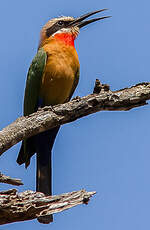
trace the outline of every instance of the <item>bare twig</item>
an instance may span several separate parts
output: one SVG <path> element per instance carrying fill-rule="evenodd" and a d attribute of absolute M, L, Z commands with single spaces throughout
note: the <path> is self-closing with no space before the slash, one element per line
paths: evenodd
<path fill-rule="evenodd" d="M 23 185 L 22 181 L 20 179 L 12 178 L 3 174 L 0 172 L 0 183 L 5 183 L 18 186 L 21 185 Z"/>
<path fill-rule="evenodd" d="M 86 96 L 82 98 L 77 97 L 77 98 L 67 103 L 54 106 L 45 107 L 27 117 L 19 117 L 16 121 L 9 125 L 0 132 L 0 154 L 1 154 L 20 141 L 31 136 L 62 124 L 68 123 L 87 115 L 100 111 L 126 111 L 139 106 L 148 104 L 145 102 L 150 99 L 150 83 L 141 83 L 134 86 L 130 88 L 126 88 L 118 91 L 110 91 L 108 85 L 102 85 L 97 79 L 93 94 Z"/>
<path fill-rule="evenodd" d="M 69 193 L 67 193 L 55 196 L 47 197 L 42 193 L 30 191 L 26 191 L 21 193 L 17 193 L 17 192 L 14 188 L 13 190 L 3 191 L 5 192 L 0 192 L 0 225 L 14 222 L 34 219 L 39 217 L 40 216 L 50 215 L 51 214 L 61 212 L 65 210 L 84 203 L 87 204 L 91 196 L 92 196 L 97 192 L 87 192 L 84 190 L 77 191 Z"/>

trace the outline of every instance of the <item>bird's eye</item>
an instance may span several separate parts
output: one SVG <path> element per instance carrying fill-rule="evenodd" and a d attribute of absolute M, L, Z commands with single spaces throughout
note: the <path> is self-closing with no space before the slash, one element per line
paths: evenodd
<path fill-rule="evenodd" d="M 64 25 L 64 21 L 59 21 L 56 23 L 60 26 Z"/>

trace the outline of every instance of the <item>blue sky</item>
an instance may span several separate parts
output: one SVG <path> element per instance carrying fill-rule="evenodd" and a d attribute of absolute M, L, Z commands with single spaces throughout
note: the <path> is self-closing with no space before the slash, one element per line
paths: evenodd
<path fill-rule="evenodd" d="M 46 226 L 39 223 L 35 220 L 1 226 L 0 229 L 37 229 L 41 230 L 51 228 L 52 230 L 59 229 L 71 230 L 82 229 L 124 230 L 129 229 L 135 230 L 150 229 L 150 182 L 149 178 L 150 174 L 149 125 L 150 105 L 143 107 L 137 108 L 127 112 L 102 112 L 94 114 L 63 126 L 57 138 L 53 151 L 53 193 L 58 194 L 84 188 L 89 191 L 96 190 L 97 194 L 91 201 L 88 206 L 80 206 L 56 215 L 54 223 Z M 112 18 L 90 25 L 82 30 L 76 42 L 76 47 L 79 57 L 81 68 L 80 82 L 74 95 L 84 96 L 92 92 L 96 78 L 100 79 L 102 83 L 110 84 L 111 88 L 115 90 L 141 82 L 149 81 L 150 71 L 150 16 L 149 12 L 150 4 L 148 0 L 139 1 L 99 0 L 76 1 L 62 0 L 50 1 L 28 0 L 24 1 L 14 0 L 1 0 L 0 15 L 1 34 L 0 39 L 1 48 L 0 56 L 1 66 L 0 103 L 1 108 L 0 119 L 0 127 L 2 128 L 14 121 L 17 117 L 22 115 L 22 106 L 26 75 L 31 61 L 35 54 L 38 46 L 40 28 L 51 18 L 63 15 L 75 17 L 87 12 L 103 8 L 110 8 L 108 14 L 113 16 Z M 19 191 L 35 188 L 35 156 L 32 160 L 28 171 L 17 165 L 16 159 L 20 146 L 20 142 L 1 156 L 0 161 L 0 171 L 10 176 L 22 178 L 24 186 L 20 187 Z M 12 187 L 7 185 L 1 185 L 1 189 L 7 189 Z"/>

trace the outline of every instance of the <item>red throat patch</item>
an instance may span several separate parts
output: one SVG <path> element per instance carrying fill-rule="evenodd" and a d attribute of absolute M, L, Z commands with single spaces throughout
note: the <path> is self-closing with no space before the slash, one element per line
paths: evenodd
<path fill-rule="evenodd" d="M 67 45 L 75 47 L 74 46 L 74 44 L 75 36 L 70 33 L 56 33 L 54 37 L 54 38 L 58 39 L 62 41 Z"/>

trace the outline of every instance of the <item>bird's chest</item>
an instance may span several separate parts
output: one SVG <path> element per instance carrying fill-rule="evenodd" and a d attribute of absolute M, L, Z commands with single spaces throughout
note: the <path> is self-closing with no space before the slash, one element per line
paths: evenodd
<path fill-rule="evenodd" d="M 70 52 L 58 51 L 58 50 L 55 52 L 51 52 L 48 56 L 48 57 L 44 73 L 43 75 L 41 88 L 40 95 L 43 101 L 44 105 L 53 105 L 63 103 L 66 101 L 70 94 L 76 75 L 77 69 L 78 71 L 78 66 L 76 57 Z"/>

